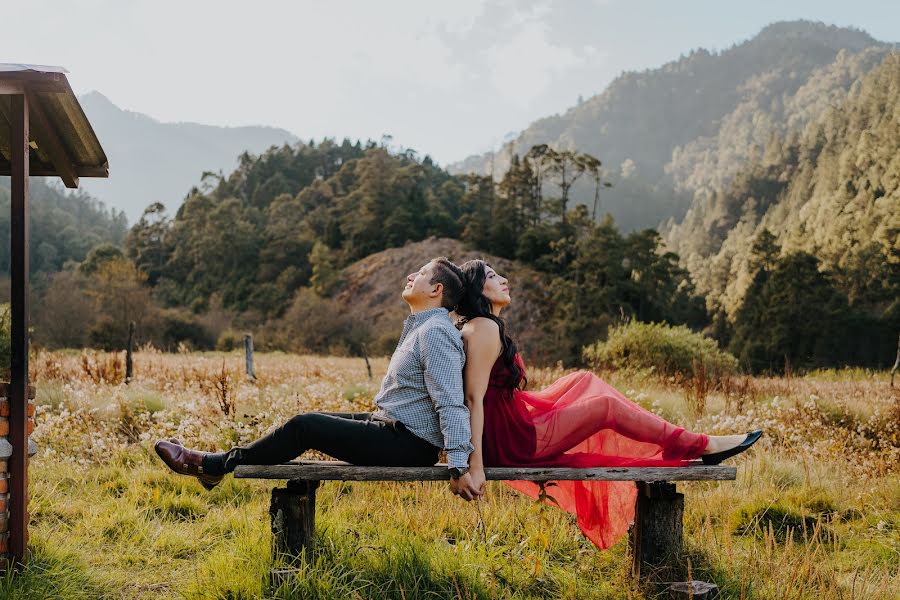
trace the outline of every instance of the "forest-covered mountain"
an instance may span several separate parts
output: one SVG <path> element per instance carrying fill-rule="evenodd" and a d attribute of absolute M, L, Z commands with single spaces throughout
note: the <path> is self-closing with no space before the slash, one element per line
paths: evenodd
<path fill-rule="evenodd" d="M 238 165 L 238 156 L 245 152 L 260 154 L 271 146 L 297 142 L 297 137 L 283 129 L 262 126 L 222 127 L 188 123 L 163 123 L 142 114 L 121 109 L 100 93 L 92 92 L 79 97 L 79 101 L 90 120 L 110 160 L 110 179 L 82 179 L 82 188 L 108 205 L 124 212 L 132 224 L 136 221 L 145 207 L 154 202 L 162 202 L 174 208 L 192 186 L 199 184 L 203 171 L 230 173 Z"/>
<path fill-rule="evenodd" d="M 524 155 L 533 145 L 542 144 L 589 153 L 602 159 L 613 186 L 602 194 L 602 211 L 610 213 L 624 230 L 653 227 L 668 219 L 681 220 L 696 194 L 720 188 L 750 159 L 759 158 L 771 136 L 799 128 L 843 97 L 855 81 L 880 63 L 893 45 L 881 43 L 862 31 L 802 21 L 776 23 L 766 27 L 754 38 L 717 53 L 700 49 L 656 69 L 624 73 L 599 94 L 562 113 L 536 121 L 498 153 L 471 157 L 448 167 L 451 172 L 501 175 L 507 171 L 512 154 Z M 594 190 L 582 181 L 573 188 L 572 200 L 590 203 Z"/>
<path fill-rule="evenodd" d="M 161 304 L 170 308 L 186 307 L 198 314 L 226 311 L 246 326 L 261 327 L 271 333 L 264 341 L 273 348 L 291 346 L 304 337 L 298 322 L 313 332 L 317 311 L 334 316 L 348 277 L 352 279 L 354 265 L 373 254 L 432 237 L 455 238 L 476 257 L 481 251 L 506 260 L 518 259 L 519 268 L 541 273 L 535 289 L 543 291 L 547 316 L 532 333 L 543 339 L 531 347 L 552 351 L 547 360 L 579 361 L 582 345 L 598 338 L 611 320 L 626 317 L 699 325 L 704 317 L 702 303 L 673 254 L 660 252 L 661 238 L 654 230 L 621 235 L 610 219 L 596 224 L 581 206 L 564 212 L 565 180 L 552 174 L 593 162 L 588 156 L 542 151 L 535 170 L 528 168 L 529 157 L 500 185 L 485 177 L 456 177 L 410 151 L 394 152 L 374 143 L 325 141 L 271 149 L 258 157 L 244 156 L 238 169 L 201 190 L 196 188 L 171 217 L 161 204 L 151 205 L 131 230 L 126 244 L 127 256 Z M 340 318 L 341 329 L 303 343 L 308 350 L 323 351 L 322 339 L 357 351 L 377 340 L 379 351 L 390 351 L 379 328 Z M 396 280 L 417 266 L 413 255 L 389 279 Z M 111 248 L 93 262 L 101 264 L 124 260 Z M 540 170 L 547 186 L 535 185 L 536 173 Z M 278 331 L 295 332 L 286 339 Z M 359 338 L 365 328 L 373 334 Z"/>
<path fill-rule="evenodd" d="M 662 70 L 633 76 L 630 101 L 620 106 L 614 93 L 603 102 L 630 109 L 642 97 L 649 117 L 663 87 L 681 94 L 700 89 L 693 101 L 671 102 L 681 111 L 664 131 L 669 139 L 689 139 L 664 152 L 656 148 L 641 165 L 629 157 L 611 189 L 595 155 L 557 145 L 537 144 L 518 152 L 512 147 L 505 168 L 490 175 L 454 175 L 411 150 L 393 150 L 380 143 L 330 140 L 273 146 L 258 155 L 242 152 L 232 173 L 207 175 L 168 204 L 151 202 L 120 246 L 124 218 L 78 196 L 98 213 L 84 225 L 99 228 L 94 249 L 61 252 L 76 261 L 40 285 L 34 338 L 43 345 L 120 347 L 133 320 L 140 343 L 230 348 L 243 328 L 255 331 L 260 348 L 321 352 L 390 353 L 403 309 L 392 283 L 434 251 L 459 260 L 485 253 L 522 287 L 513 286 L 526 309 L 517 325 L 526 354 L 540 363 L 580 363 L 583 347 L 602 338 L 610 325 L 627 320 L 665 322 L 703 329 L 732 351 L 748 371 L 771 371 L 848 364 L 882 367 L 893 359 L 900 320 L 900 58 L 861 33 L 806 23 L 770 26 L 755 39 L 717 55 L 695 53 Z M 623 228 L 597 203 L 624 189 L 634 194 L 631 204 L 685 201 L 685 218 L 670 217 L 663 230 Z M 35 231 L 55 231 L 67 225 L 57 210 L 36 211 Z M 738 108 L 705 96 L 728 89 L 743 68 Z M 53 240 L 46 246 L 36 240 L 37 265 L 60 266 Z M 647 164 L 657 169 L 655 183 L 630 186 Z M 713 106 L 721 117 L 700 124 L 698 104 Z M 610 112 L 607 131 L 625 131 Z M 755 59 L 774 66 L 762 77 Z M 365 311 L 352 310 L 358 300 L 368 305 Z"/>
<path fill-rule="evenodd" d="M 888 56 L 879 67 L 853 84 L 847 98 L 837 99 L 804 127 L 771 137 L 758 157 L 744 164 L 729 183 L 711 187 L 696 196 L 682 223 L 669 225 L 665 234 L 669 246 L 682 257 L 710 310 L 723 310 L 733 320 L 741 307 L 745 294 L 759 268 L 759 252 L 754 255 L 754 246 L 764 237 L 777 258 L 800 250 L 818 258 L 822 269 L 836 273 L 851 305 L 867 306 L 877 314 L 896 304 L 900 314 L 900 53 Z"/>
<path fill-rule="evenodd" d="M 129 230 L 124 213 L 115 209 L 110 209 L 102 202 L 81 191 L 69 192 L 58 183 L 50 182 L 43 178 L 31 178 L 29 185 L 30 251 L 30 270 L 32 274 L 58 272 L 69 262 L 79 263 L 85 259 L 91 249 L 100 244 L 122 245 Z M 10 197 L 9 178 L 3 177 L 0 181 L 0 240 L 5 240 L 0 245 L 0 278 L 8 277 L 10 257 Z"/>

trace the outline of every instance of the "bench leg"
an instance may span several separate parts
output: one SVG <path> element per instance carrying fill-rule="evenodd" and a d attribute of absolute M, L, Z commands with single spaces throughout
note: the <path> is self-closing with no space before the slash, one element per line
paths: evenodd
<path fill-rule="evenodd" d="M 632 531 L 631 546 L 633 556 L 632 571 L 635 578 L 657 579 L 671 575 L 670 568 L 676 567 L 682 548 L 684 499 L 683 494 L 677 493 L 675 484 L 663 482 L 637 482 L 638 490 L 635 519 Z"/>
<path fill-rule="evenodd" d="M 273 536 L 273 551 L 276 559 L 280 556 L 286 556 L 289 560 L 298 558 L 307 549 L 311 549 L 314 541 L 315 507 L 315 491 L 319 484 L 317 481 L 290 480 L 285 488 L 272 490 L 270 509 L 271 525 Z"/>

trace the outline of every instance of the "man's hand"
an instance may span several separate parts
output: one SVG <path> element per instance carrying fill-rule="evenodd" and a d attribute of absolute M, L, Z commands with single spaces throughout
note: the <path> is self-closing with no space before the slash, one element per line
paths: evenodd
<path fill-rule="evenodd" d="M 483 482 L 480 488 L 476 486 L 470 473 L 464 473 L 460 478 L 450 480 L 450 485 L 452 493 L 459 496 L 466 501 L 470 501 L 476 498 L 480 498 L 483 494 Z"/>
<path fill-rule="evenodd" d="M 480 490 L 480 496 L 483 496 L 485 492 L 486 479 L 485 472 L 483 468 L 471 468 L 468 474 L 471 477 L 473 486 L 479 490 Z"/>

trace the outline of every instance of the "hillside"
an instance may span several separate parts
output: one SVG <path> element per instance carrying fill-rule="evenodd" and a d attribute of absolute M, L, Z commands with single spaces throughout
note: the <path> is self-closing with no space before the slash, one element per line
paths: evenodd
<path fill-rule="evenodd" d="M 419 242 L 409 243 L 402 247 L 388 249 L 368 256 L 346 267 L 340 277 L 341 284 L 335 296 L 344 310 L 364 310 L 371 318 L 373 338 L 398 337 L 404 320 L 409 314 L 409 309 L 401 297 L 406 275 L 437 256 L 446 256 L 458 264 L 474 258 L 483 258 L 510 280 L 512 303 L 503 316 L 509 324 L 510 332 L 518 342 L 526 360 L 540 359 L 549 352 L 538 344 L 538 340 L 545 339 L 542 329 L 552 310 L 552 305 L 545 287 L 543 277 L 537 272 L 515 261 L 499 258 L 469 249 L 459 240 L 433 237 Z"/>
<path fill-rule="evenodd" d="M 747 159 L 757 158 L 772 135 L 801 127 L 846 94 L 853 82 L 876 66 L 889 51 L 890 45 L 877 41 L 864 32 L 803 21 L 777 23 L 764 28 L 756 37 L 715 54 L 702 48 L 653 70 L 623 73 L 601 93 L 564 112 L 533 123 L 497 155 L 472 156 L 449 167 L 450 172 L 504 173 L 511 153 L 525 154 L 532 145 L 546 143 L 593 154 L 603 161 L 614 187 L 603 193 L 603 210 L 610 212 L 624 230 L 657 226 L 668 218 L 680 222 L 696 193 L 726 184 Z M 592 190 L 576 186 L 574 199 L 587 202 Z"/>
<path fill-rule="evenodd" d="M 782 254 L 801 250 L 819 257 L 824 268 L 838 272 L 840 284 L 852 304 L 870 305 L 878 313 L 900 297 L 900 110 L 900 54 L 892 54 L 880 67 L 853 85 L 848 97 L 825 111 L 801 131 L 773 138 L 764 148 L 762 157 L 747 164 L 727 187 L 696 197 L 682 224 L 672 224 L 665 233 L 668 245 L 680 255 L 711 308 L 720 307 L 733 317 L 754 274 L 752 244 L 765 229 L 771 233 Z"/>
<path fill-rule="evenodd" d="M 127 225 L 125 217 L 119 210 L 110 209 L 102 202 L 81 191 L 67 191 L 60 184 L 41 177 L 34 177 L 29 182 L 29 209 L 30 223 L 29 242 L 30 252 L 29 265 L 31 274 L 52 273 L 62 270 L 68 261 L 83 261 L 92 248 L 101 244 L 121 245 L 127 234 Z M 10 251 L 10 197 L 9 178 L 0 178 L 0 237 L 5 243 L 0 246 L 0 279 L 9 273 Z"/>
<path fill-rule="evenodd" d="M 188 123 L 163 123 L 142 114 L 121 109 L 97 91 L 78 97 L 110 160 L 110 176 L 108 180 L 82 179 L 82 188 L 111 207 L 125 212 L 129 222 L 134 223 L 149 204 L 162 201 L 171 211 L 177 209 L 192 186 L 199 185 L 202 173 L 206 171 L 229 173 L 237 167 L 239 155 L 245 152 L 260 154 L 271 146 L 297 142 L 298 138 L 286 130 L 269 127 L 220 127 Z"/>
<path fill-rule="evenodd" d="M 580 361 L 582 345 L 596 341 L 612 320 L 629 318 L 701 325 L 706 315 L 675 255 L 661 251 L 662 238 L 651 230 L 622 235 L 610 220 L 595 224 L 580 210 L 570 211 L 566 219 L 555 216 L 548 202 L 527 193 L 539 187 L 520 170 L 515 172 L 516 185 L 508 189 L 487 179 L 452 177 L 428 159 L 389 151 L 378 144 L 327 141 L 274 148 L 257 157 L 243 157 L 239 168 L 206 190 L 195 190 L 171 218 L 158 206 L 132 227 L 126 243 L 127 254 L 154 289 L 154 297 L 168 307 L 190 307 L 194 313 L 224 310 L 239 316 L 243 327 L 268 322 L 267 347 L 293 347 L 315 352 L 358 353 L 368 349 L 388 353 L 393 349 L 390 332 L 402 322 L 403 306 L 398 297 L 405 275 L 435 255 L 446 254 L 459 261 L 482 252 L 465 252 L 472 247 L 507 260 L 493 259 L 499 269 L 509 268 L 528 308 L 509 313 L 515 327 L 528 337 L 529 356 L 545 362 Z M 339 312 L 341 302 L 329 297 L 343 283 L 346 306 L 359 300 L 362 310 Z M 542 279 L 519 264 L 541 272 Z"/>

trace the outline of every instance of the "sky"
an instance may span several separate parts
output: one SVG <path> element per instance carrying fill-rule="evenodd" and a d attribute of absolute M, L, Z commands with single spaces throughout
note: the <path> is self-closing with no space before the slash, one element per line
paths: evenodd
<path fill-rule="evenodd" d="M 900 42 L 900 1 L 714 0 L 330 0 L 326 1 L 138 0 L 3 0 L 4 33 L 0 39 L 0 61 L 64 66 L 76 94 L 97 90 L 119 106 L 167 122 L 189 121 L 215 125 L 269 125 L 284 128 L 304 139 L 329 137 L 380 140 L 389 134 L 395 147 L 412 148 L 444 165 L 493 148 L 538 118 L 558 113 L 599 92 L 621 72 L 653 68 L 698 48 L 721 50 L 754 36 L 764 25 L 781 20 L 804 19 L 863 29 L 881 41 Z"/>

